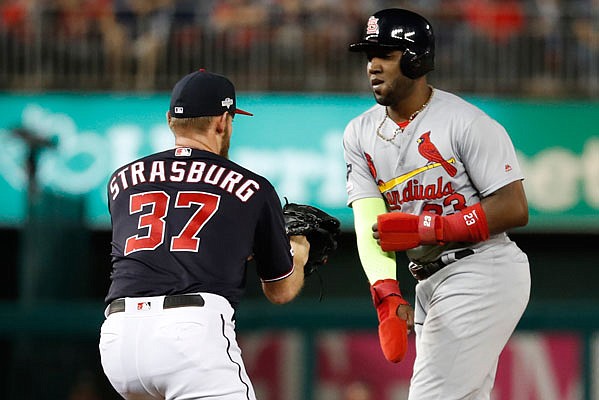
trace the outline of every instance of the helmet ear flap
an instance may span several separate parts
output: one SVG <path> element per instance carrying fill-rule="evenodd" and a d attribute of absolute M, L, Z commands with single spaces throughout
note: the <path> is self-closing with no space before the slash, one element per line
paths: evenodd
<path fill-rule="evenodd" d="M 403 53 L 400 62 L 401 71 L 403 75 L 411 79 L 417 79 L 433 69 L 433 64 L 432 53 L 428 50 L 419 55 L 408 48 L 406 48 Z"/>
<path fill-rule="evenodd" d="M 402 74 L 407 77 L 411 79 L 415 79 L 423 75 L 420 72 L 421 61 L 419 56 L 414 52 L 407 48 L 403 53 L 400 62 L 400 66 Z"/>

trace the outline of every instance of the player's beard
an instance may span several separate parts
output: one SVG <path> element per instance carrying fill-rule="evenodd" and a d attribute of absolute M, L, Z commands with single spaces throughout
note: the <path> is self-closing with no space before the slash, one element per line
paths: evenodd
<path fill-rule="evenodd" d="M 385 83 L 385 87 L 381 90 L 376 92 L 373 91 L 374 97 L 378 104 L 385 106 L 394 106 L 408 98 L 414 90 L 415 86 L 414 80 L 401 76 L 388 83 L 390 84 Z"/>
<path fill-rule="evenodd" d="M 232 131 L 231 129 L 227 129 L 225 133 L 225 137 L 223 138 L 223 142 L 220 150 L 219 155 L 227 159 L 229 159 L 229 154 L 230 142 Z"/>

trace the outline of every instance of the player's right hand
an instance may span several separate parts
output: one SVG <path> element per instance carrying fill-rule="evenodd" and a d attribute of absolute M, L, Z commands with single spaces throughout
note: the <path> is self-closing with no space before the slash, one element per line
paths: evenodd
<path fill-rule="evenodd" d="M 414 311 L 411 305 L 407 304 L 401 304 L 398 306 L 397 313 L 398 317 L 402 319 L 406 320 L 407 330 L 408 335 L 413 331 L 414 327 Z"/>

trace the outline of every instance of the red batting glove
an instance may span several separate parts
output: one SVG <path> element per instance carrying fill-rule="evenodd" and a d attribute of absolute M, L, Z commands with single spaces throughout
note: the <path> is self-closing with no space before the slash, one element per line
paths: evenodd
<path fill-rule="evenodd" d="M 422 244 L 444 244 L 448 242 L 480 242 L 488 239 L 490 235 L 485 213 L 481 205 L 478 203 L 449 216 L 441 216 L 431 213 L 425 212 L 419 216 L 400 212 L 382 214 L 377 217 L 378 240 L 383 251 L 401 251 L 417 247 Z"/>
<path fill-rule="evenodd" d="M 419 227 L 422 223 L 421 220 L 425 215 L 420 216 L 399 212 L 392 212 L 379 215 L 377 218 L 377 226 L 379 243 L 383 251 L 401 251 L 414 248 L 424 243 L 421 234 L 427 237 L 432 235 L 428 232 L 431 231 L 433 236 L 426 241 L 432 240 L 432 243 L 437 243 L 434 234 L 434 229 L 421 232 Z"/>
<path fill-rule="evenodd" d="M 375 305 L 379 322 L 378 330 L 380 345 L 384 355 L 387 360 L 394 363 L 400 362 L 405 356 L 407 349 L 407 324 L 406 320 L 399 318 L 397 312 L 399 305 L 409 305 L 409 303 L 403 298 L 399 289 L 399 284 L 397 280 L 391 279 L 377 280 L 370 288 L 374 305 Z"/>

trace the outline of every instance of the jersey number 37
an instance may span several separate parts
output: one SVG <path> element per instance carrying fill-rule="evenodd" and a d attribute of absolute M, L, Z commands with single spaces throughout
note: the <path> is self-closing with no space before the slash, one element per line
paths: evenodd
<path fill-rule="evenodd" d="M 130 195 L 129 212 L 132 215 L 140 213 L 148 206 L 150 211 L 139 215 L 138 224 L 138 229 L 147 228 L 147 233 L 142 236 L 138 234 L 129 237 L 126 241 L 124 255 L 139 251 L 156 249 L 164 243 L 167 219 L 167 215 L 169 211 L 170 196 L 166 193 L 161 191 L 155 191 Z M 190 217 L 179 234 L 170 238 L 170 251 L 179 251 L 198 252 L 200 240 L 197 236 L 201 230 L 219 208 L 220 196 L 210 193 L 195 191 L 183 191 L 177 193 L 174 208 L 196 208 L 195 212 Z"/>

